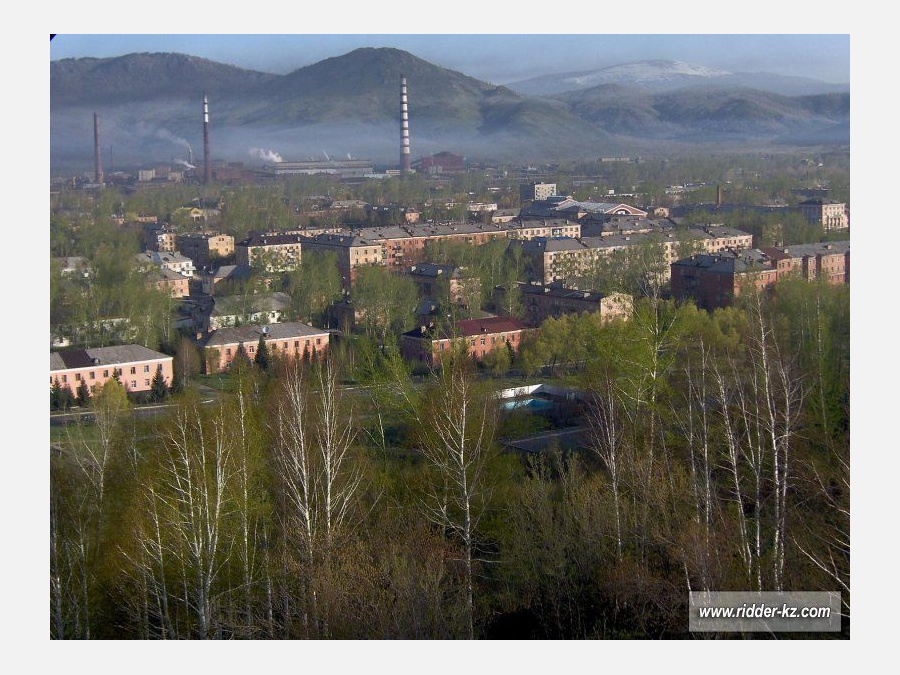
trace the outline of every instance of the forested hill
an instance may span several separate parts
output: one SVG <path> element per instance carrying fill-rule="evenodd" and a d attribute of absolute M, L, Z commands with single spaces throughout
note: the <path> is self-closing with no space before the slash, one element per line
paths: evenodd
<path fill-rule="evenodd" d="M 261 73 L 182 54 L 148 53 L 109 58 L 68 59 L 51 62 L 51 164 L 92 157 L 92 112 L 100 113 L 104 142 L 113 146 L 120 161 L 169 160 L 173 149 L 163 139 L 175 136 L 199 146 L 201 139 L 201 99 L 208 94 L 215 155 L 223 160 L 247 160 L 249 148 L 266 146 L 288 159 L 302 159 L 325 151 L 333 155 L 367 156 L 376 161 L 396 161 L 399 145 L 399 80 L 405 74 L 408 86 L 411 144 L 413 157 L 446 150 L 471 157 L 524 158 L 585 158 L 691 148 L 748 149 L 786 142 L 787 136 L 801 134 L 811 142 L 849 142 L 849 93 L 827 97 L 788 97 L 746 88 L 679 89 L 655 94 L 607 85 L 549 97 L 528 96 L 453 71 L 393 48 L 363 48 L 280 75 Z M 848 133 L 835 135 L 834 129 L 843 125 Z"/>

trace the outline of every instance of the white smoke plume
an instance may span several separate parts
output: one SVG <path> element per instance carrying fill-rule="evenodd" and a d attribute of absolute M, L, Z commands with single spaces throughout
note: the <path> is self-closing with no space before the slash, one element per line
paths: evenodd
<path fill-rule="evenodd" d="M 186 147 L 193 155 L 193 151 L 188 141 L 173 134 L 165 129 L 160 128 L 156 132 L 157 137 L 164 139 L 181 146 Z"/>
<path fill-rule="evenodd" d="M 250 155 L 256 157 L 265 161 L 277 163 L 282 162 L 283 160 L 280 154 L 274 151 L 257 148 L 252 148 L 248 151 Z"/>
<path fill-rule="evenodd" d="M 186 161 L 180 159 L 176 159 L 175 162 L 176 163 L 181 165 L 188 169 L 196 169 L 196 166 L 193 165 Z"/>

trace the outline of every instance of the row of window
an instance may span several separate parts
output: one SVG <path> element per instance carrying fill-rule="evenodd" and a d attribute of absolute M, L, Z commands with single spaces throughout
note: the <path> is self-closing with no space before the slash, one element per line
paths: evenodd
<path fill-rule="evenodd" d="M 294 340 L 294 350 L 299 351 L 300 349 L 300 340 Z M 255 353 L 255 345 L 251 345 L 247 347 L 248 353 L 253 354 Z M 271 343 L 265 343 L 270 347 L 274 349 L 278 349 L 278 342 L 273 342 Z M 289 342 L 286 341 L 282 343 L 282 350 L 287 351 L 288 349 Z M 315 340 L 315 345 L 321 346 L 322 342 L 322 338 L 318 337 Z M 226 350 L 226 356 L 232 356 L 232 348 L 228 347 Z M 311 340 L 306 338 L 304 346 L 307 347 L 311 346 Z"/>
<path fill-rule="evenodd" d="M 102 378 L 110 378 L 110 370 L 105 368 L 102 372 Z M 89 371 L 87 379 L 92 380 L 96 380 L 96 375 L 95 371 Z M 75 381 L 82 381 L 82 373 L 75 372 L 74 377 Z M 134 376 L 137 372 L 137 366 L 130 366 L 130 374 Z M 143 365 L 142 372 L 146 373 L 150 372 L 150 365 Z M 67 375 L 63 374 L 60 380 L 64 383 L 67 382 Z M 50 380 L 51 385 L 55 378 L 51 375 Z M 113 374 L 115 374 L 118 369 L 113 369 Z M 157 369 L 158 370 L 162 369 L 160 364 Z M 131 386 L 135 386 L 133 380 Z M 117 372 L 121 373 L 121 369 Z M 146 381 L 149 385 L 149 380 Z"/>

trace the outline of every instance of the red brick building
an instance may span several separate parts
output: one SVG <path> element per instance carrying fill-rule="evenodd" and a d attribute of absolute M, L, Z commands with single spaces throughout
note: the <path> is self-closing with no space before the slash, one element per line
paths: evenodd
<path fill-rule="evenodd" d="M 778 272 L 773 261 L 759 250 L 752 249 L 743 251 L 725 251 L 713 254 L 699 254 L 671 263 L 671 295 L 678 300 L 693 299 L 698 307 L 709 310 L 729 306 L 740 293 L 749 287 L 754 287 L 759 290 L 773 286 L 778 277 Z"/>
<path fill-rule="evenodd" d="M 426 156 L 412 163 L 412 168 L 419 172 L 429 174 L 456 174 L 465 172 L 465 158 L 446 151 L 442 151 L 429 156 Z"/>
<path fill-rule="evenodd" d="M 521 294 L 524 317 L 529 325 L 540 325 L 547 317 L 559 318 L 567 314 L 599 313 L 602 321 L 610 321 L 617 318 L 628 319 L 631 315 L 633 307 L 633 299 L 630 295 L 622 293 L 612 293 L 607 295 L 594 291 L 587 290 L 583 291 L 564 287 L 559 283 L 546 285 L 518 282 L 518 290 Z M 504 307 L 506 303 L 506 289 L 498 285 L 494 290 L 494 299 L 496 307 Z"/>
<path fill-rule="evenodd" d="M 768 247 L 760 249 L 775 262 L 780 276 L 787 274 L 797 274 L 807 280 L 824 279 L 830 283 L 849 283 L 850 271 L 850 241 L 837 241 L 821 243 L 796 245 L 784 247 Z"/>
<path fill-rule="evenodd" d="M 517 353 L 524 337 L 538 329 L 528 327 L 522 320 L 506 317 L 488 317 L 488 318 L 463 320 L 456 322 L 452 331 L 439 332 L 432 328 L 425 327 L 405 333 L 401 336 L 401 353 L 406 360 L 430 366 L 439 365 L 443 353 L 449 353 L 454 342 L 462 341 L 466 344 L 468 353 L 475 361 L 480 361 L 493 349 L 508 344 Z"/>

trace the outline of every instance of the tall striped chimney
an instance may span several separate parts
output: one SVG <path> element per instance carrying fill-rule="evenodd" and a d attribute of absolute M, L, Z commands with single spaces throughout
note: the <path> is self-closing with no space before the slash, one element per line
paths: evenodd
<path fill-rule="evenodd" d="M 95 182 L 99 184 L 103 184 L 103 175 L 101 159 L 100 139 L 99 118 L 98 113 L 94 112 L 93 118 L 94 124 L 94 148 Z"/>
<path fill-rule="evenodd" d="M 210 147 L 209 134 L 209 117 L 207 96 L 204 93 L 203 100 L 203 131 L 204 153 L 204 183 L 211 183 Z"/>
<path fill-rule="evenodd" d="M 408 114 L 407 86 L 405 76 L 401 74 L 401 154 L 400 156 L 401 170 L 407 173 L 411 172 L 409 135 Z"/>

